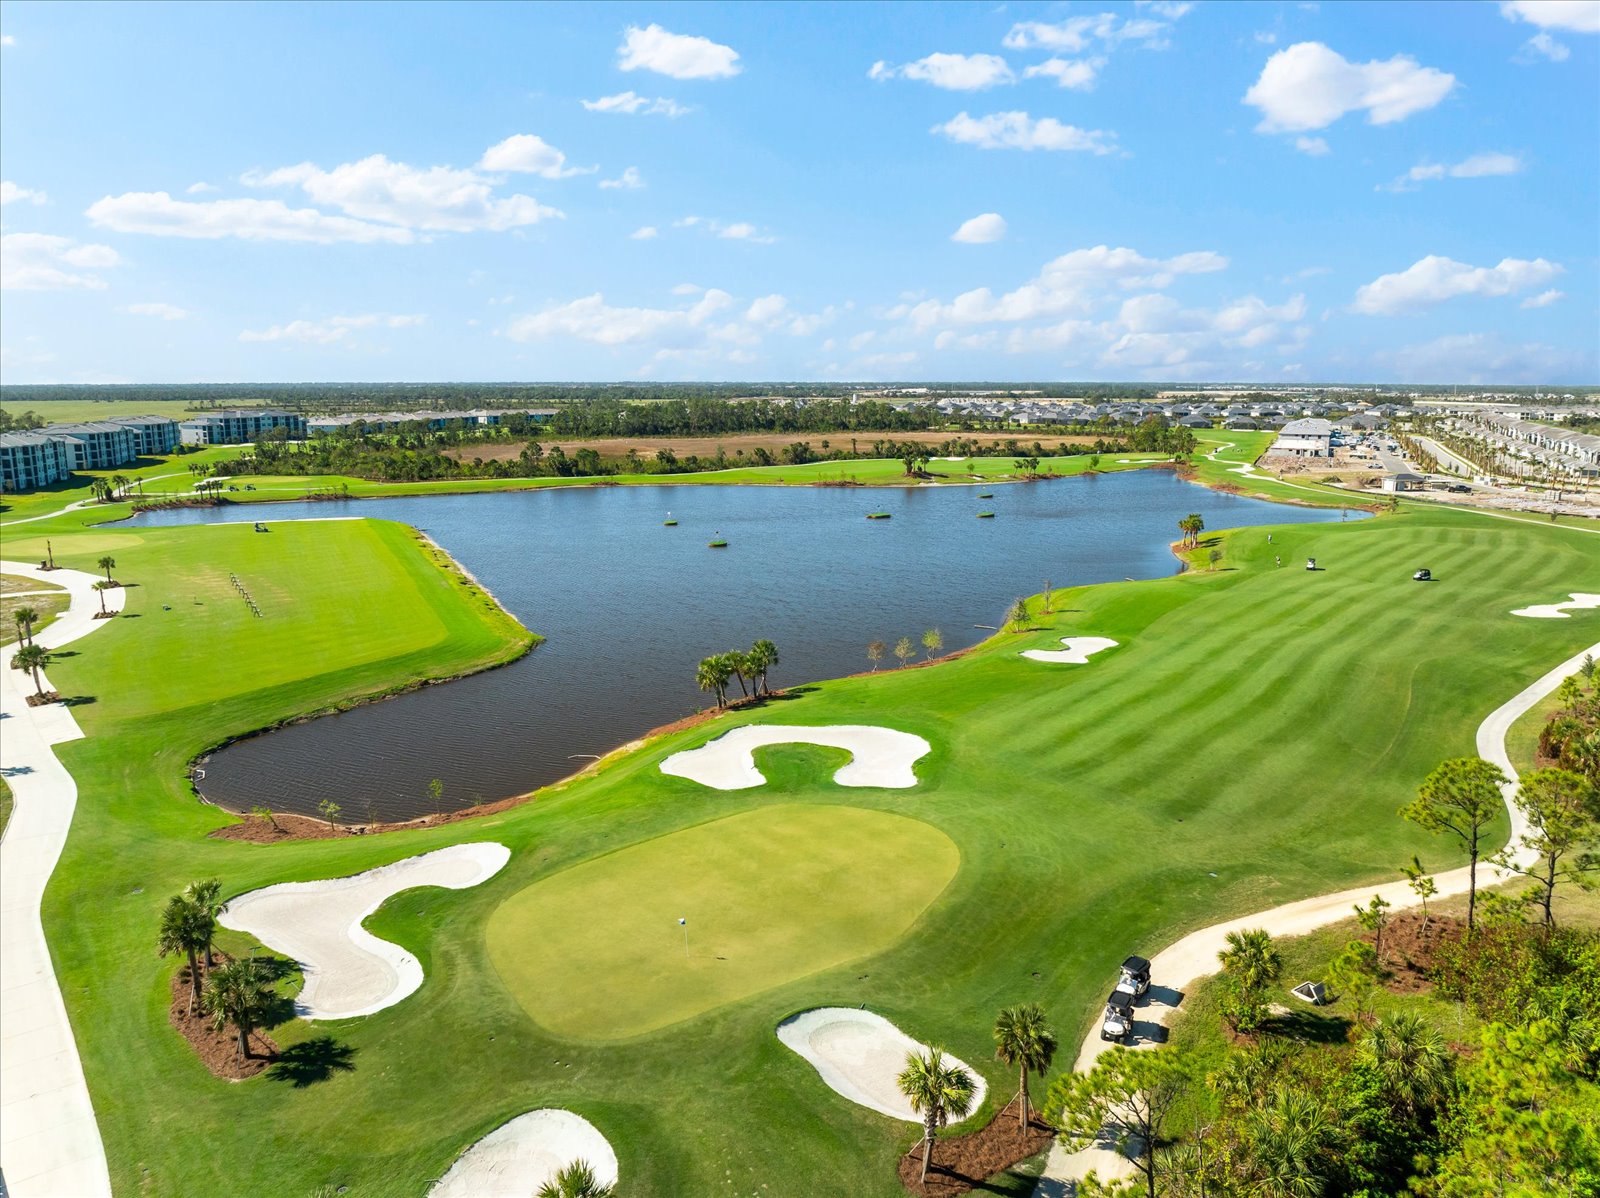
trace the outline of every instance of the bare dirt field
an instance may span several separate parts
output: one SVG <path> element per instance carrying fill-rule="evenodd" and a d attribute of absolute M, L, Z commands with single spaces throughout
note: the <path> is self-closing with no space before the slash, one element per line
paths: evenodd
<path fill-rule="evenodd" d="M 1021 448 L 1031 447 L 1036 438 L 1047 450 L 1059 444 L 1093 444 L 1095 436 L 1055 434 L 933 431 L 897 433 L 880 432 L 789 434 L 735 434 L 719 437 L 675 437 L 611 438 L 588 440 L 565 439 L 541 442 L 547 453 L 558 444 L 569 457 L 581 448 L 592 448 L 604 459 L 623 459 L 632 448 L 643 458 L 653 458 L 659 449 L 667 448 L 681 458 L 691 455 L 714 457 L 719 447 L 730 457 L 752 457 L 757 448 L 764 448 L 776 458 L 785 447 L 798 441 L 808 443 L 818 454 L 836 449 L 866 451 L 878 440 L 937 446 L 955 438 L 984 445 L 1003 444 L 1014 439 Z M 465 461 L 480 459 L 486 461 L 513 460 L 520 456 L 524 442 L 509 442 L 501 444 L 468 446 L 443 451 L 448 456 Z"/>

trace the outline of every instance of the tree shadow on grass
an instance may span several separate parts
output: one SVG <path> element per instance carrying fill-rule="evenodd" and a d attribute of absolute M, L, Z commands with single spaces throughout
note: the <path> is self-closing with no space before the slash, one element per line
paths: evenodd
<path fill-rule="evenodd" d="M 354 1071 L 353 1059 L 357 1050 L 352 1046 L 336 1041 L 331 1036 L 323 1035 L 282 1050 L 266 1072 L 269 1079 L 289 1083 L 298 1089 L 328 1080 L 334 1073 Z"/>
<path fill-rule="evenodd" d="M 1348 1042 L 1352 1021 L 1344 1016 L 1306 1010 L 1290 1012 L 1270 1018 L 1262 1026 L 1261 1030 L 1272 1035 L 1312 1044 L 1343 1044 Z"/>

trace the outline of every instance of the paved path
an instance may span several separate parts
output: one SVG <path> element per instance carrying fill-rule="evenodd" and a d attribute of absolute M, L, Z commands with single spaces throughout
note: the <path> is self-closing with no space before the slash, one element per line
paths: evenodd
<path fill-rule="evenodd" d="M 1262 927 L 1274 936 L 1299 936 L 1351 916 L 1353 907 L 1378 893 L 1396 909 L 1414 906 L 1419 901 L 1407 882 L 1365 886 L 1304 900 L 1195 931 L 1153 957 L 1151 969 L 1153 984 L 1135 1022 L 1136 1046 L 1142 1048 L 1156 1045 L 1184 993 L 1196 980 L 1218 972 L 1218 954 L 1225 946 L 1228 932 Z M 1516 856 L 1525 863 L 1531 855 L 1518 844 L 1528 825 L 1514 802 L 1517 774 L 1505 751 L 1505 737 L 1512 724 L 1577 670 L 1587 654 L 1600 658 L 1600 642 L 1567 659 L 1491 713 L 1476 731 L 1476 754 L 1500 767 L 1511 781 L 1503 790 L 1511 821 L 1511 843 L 1518 846 Z M 1053 1198 L 1075 1192 L 1075 1183 L 1093 1169 L 1101 1179 L 1133 1176 L 1134 1163 L 1103 1141 L 1076 1152 L 1054 1145 L 1034 1194 L 1036 1198 Z M 1075 1068 L 1086 1072 L 1111 1045 L 1100 1039 L 1098 1019 L 1083 1041 Z M 1467 892 L 1467 867 L 1435 875 L 1439 899 Z M 1511 875 L 1480 864 L 1480 885 L 1506 881 Z"/>
<path fill-rule="evenodd" d="M 69 708 L 58 703 L 30 709 L 25 698 L 35 692 L 29 675 L 9 668 L 10 646 L 0 673 L 0 766 L 14 794 L 15 806 L 0 845 L 0 1172 L 8 1198 L 97 1198 L 111 1193 L 105 1155 L 73 1035 L 58 988 L 40 920 L 40 900 L 66 840 L 77 797 L 76 785 L 49 746 L 84 736 Z M 53 650 L 103 625 L 91 617 L 100 608 L 95 575 L 62 569 L 46 573 L 20 563 L 0 562 L 0 571 L 65 586 L 71 595 L 71 607 L 35 636 L 38 643 Z M 105 592 L 107 610 L 121 610 L 126 592 L 119 588 Z"/>

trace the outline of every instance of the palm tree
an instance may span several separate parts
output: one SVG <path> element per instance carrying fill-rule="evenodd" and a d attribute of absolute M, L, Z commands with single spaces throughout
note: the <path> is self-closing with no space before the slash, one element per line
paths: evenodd
<path fill-rule="evenodd" d="M 21 606 L 14 610 L 13 617 L 18 629 L 18 635 L 25 645 L 32 644 L 31 635 L 33 625 L 38 622 L 39 616 L 37 610 L 27 606 Z"/>
<path fill-rule="evenodd" d="M 175 895 L 169 901 L 163 912 L 158 937 L 158 950 L 161 957 L 181 953 L 187 956 L 191 986 L 190 1013 L 194 1011 L 195 1002 L 202 999 L 201 980 L 198 955 L 209 946 L 214 934 L 212 917 L 185 895 Z"/>
<path fill-rule="evenodd" d="M 1026 1132 L 1030 1107 L 1028 1082 L 1030 1073 L 1044 1074 L 1050 1067 L 1057 1048 L 1057 1039 L 1049 1026 L 1043 1009 L 1036 1002 L 1002 1009 L 997 1016 L 994 1032 L 997 1059 L 1019 1069 L 1020 1126 Z"/>
<path fill-rule="evenodd" d="M 759 694 L 770 694 L 767 676 L 770 668 L 781 663 L 778 650 L 774 642 L 768 639 L 760 639 L 755 642 L 749 652 L 749 660 L 756 672 L 759 684 Z"/>
<path fill-rule="evenodd" d="M 201 1001 L 202 1011 L 211 1016 L 217 1031 L 231 1023 L 237 1031 L 239 1050 L 243 1058 L 251 1057 L 248 1038 L 257 1023 L 267 1015 L 274 997 L 274 992 L 262 963 L 252 956 L 230 961 L 210 974 Z"/>
<path fill-rule="evenodd" d="M 723 655 L 715 655 L 702 660 L 697 667 L 696 676 L 697 686 L 703 691 L 715 691 L 717 708 L 723 707 L 726 701 L 724 691 L 730 672 Z"/>
<path fill-rule="evenodd" d="M 114 589 L 115 584 L 106 580 L 97 580 L 93 585 L 99 598 L 101 615 L 109 615 L 105 605 L 105 592 L 110 589 Z"/>
<path fill-rule="evenodd" d="M 578 1159 L 563 1168 L 539 1189 L 537 1198 L 612 1198 L 616 1186 L 600 1182 L 591 1166 L 584 1160 Z"/>
<path fill-rule="evenodd" d="M 1337 1131 L 1319 1097 L 1293 1088 L 1278 1091 L 1268 1105 L 1251 1113 L 1247 1126 L 1247 1144 L 1253 1184 L 1246 1192 L 1272 1198 L 1316 1198 L 1324 1192 L 1329 1162 L 1326 1154 Z"/>
<path fill-rule="evenodd" d="M 1281 974 L 1282 960 L 1280 953 L 1264 929 L 1229 932 L 1226 938 L 1227 947 L 1217 954 L 1225 973 L 1237 979 L 1239 985 L 1247 991 L 1258 992 L 1277 980 Z"/>
<path fill-rule="evenodd" d="M 107 582 L 112 581 L 111 570 L 115 567 L 116 563 L 114 557 L 106 555 L 99 558 L 97 563 L 99 567 L 105 571 Z"/>
<path fill-rule="evenodd" d="M 973 1079 L 962 1067 L 946 1062 L 941 1049 L 933 1048 L 922 1054 L 908 1053 L 905 1069 L 897 1076 L 897 1084 L 915 1112 L 922 1116 L 924 1132 L 921 1178 L 925 1182 L 936 1132 L 953 1118 L 964 1118 L 974 1098 L 975 1086 Z"/>
<path fill-rule="evenodd" d="M 1414 1012 L 1401 1012 L 1376 1023 L 1364 1036 L 1357 1046 L 1357 1057 L 1373 1068 L 1382 1079 L 1388 1096 L 1409 1115 L 1415 1116 L 1419 1109 L 1430 1104 L 1442 1094 L 1448 1081 L 1452 1058 L 1442 1034 Z"/>
<path fill-rule="evenodd" d="M 737 679 L 743 696 L 749 697 L 750 691 L 746 689 L 745 682 L 747 677 L 753 679 L 755 671 L 748 654 L 736 650 L 721 654 L 731 675 Z"/>
<path fill-rule="evenodd" d="M 50 654 L 42 647 L 31 642 L 15 653 L 11 659 L 11 668 L 30 672 L 36 689 L 36 697 L 42 699 L 45 693 L 40 673 L 50 662 Z"/>
<path fill-rule="evenodd" d="M 217 917 L 227 909 L 227 902 L 221 898 L 221 879 L 213 878 L 192 882 L 184 889 L 183 896 L 208 916 L 211 922 L 204 948 L 206 966 L 208 970 L 216 965 L 213 953 L 213 942 Z"/>

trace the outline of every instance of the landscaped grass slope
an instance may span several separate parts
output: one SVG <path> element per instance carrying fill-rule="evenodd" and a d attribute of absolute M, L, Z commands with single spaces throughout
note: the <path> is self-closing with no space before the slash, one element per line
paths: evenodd
<path fill-rule="evenodd" d="M 986 1072 L 995 1106 L 1010 1094 L 1011 1073 L 992 1061 L 991 1016 L 1000 1005 L 1037 999 L 1051 1010 L 1064 1044 L 1074 1043 L 1126 951 L 1156 949 L 1187 930 L 1284 901 L 1393 874 L 1416 851 L 1435 869 L 1457 862 L 1444 845 L 1394 815 L 1440 757 L 1471 752 L 1475 726 L 1490 709 L 1596 636 L 1597 614 L 1546 622 L 1509 617 L 1510 608 L 1575 589 L 1600 590 L 1600 554 L 1588 535 L 1421 507 L 1359 523 L 1247 530 L 1227 536 L 1222 571 L 1056 592 L 1056 613 L 949 663 L 820 684 L 749 718 L 795 724 L 883 723 L 929 739 L 914 790 L 843 789 L 829 781 L 837 754 L 780 746 L 758 755 L 767 786 L 727 793 L 659 774 L 661 759 L 725 731 L 729 719 L 674 734 L 514 811 L 425 831 L 263 847 L 203 839 L 225 816 L 185 798 L 178 773 L 189 754 L 215 740 L 358 692 L 504 655 L 515 638 L 486 626 L 390 527 L 331 522 L 262 534 L 213 528 L 74 534 L 135 538 L 115 551 L 132 610 L 52 670 L 64 694 L 95 697 L 76 711 L 90 738 L 62 748 L 82 792 L 75 831 L 46 902 L 46 919 L 119 1191 L 131 1193 L 299 1193 L 346 1184 L 354 1195 L 420 1195 L 470 1141 L 524 1110 L 559 1105 L 589 1117 L 614 1144 L 633 1193 L 899 1194 L 893 1163 L 914 1133 L 842 1100 L 773 1036 L 782 1017 L 815 1004 L 868 1004 L 920 1041 L 942 1045 Z M 485 941 L 492 914 L 512 896 L 573 866 L 725 817 L 782 804 L 876 809 L 930 824 L 957 846 L 961 867 L 908 934 L 878 955 L 797 978 L 620 1045 L 591 1045 L 540 1030 L 496 973 Z M 233 1086 L 210 1077 L 165 1023 L 171 964 L 151 952 L 161 902 L 189 879 L 219 873 L 231 894 L 276 881 L 342 875 L 460 840 L 504 842 L 514 854 L 502 873 L 474 891 L 401 893 L 368 922 L 374 932 L 417 952 L 429 979 L 415 996 L 375 1016 L 326 1029 L 351 1050 L 353 1069 L 302 1089 L 264 1077 Z M 289 635 L 252 648 L 253 622 L 193 654 L 180 643 L 200 623 L 158 619 L 190 599 L 179 580 L 239 562 L 297 595 L 279 609 Z M 362 537 L 386 539 L 404 589 L 424 591 L 447 637 L 426 626 L 385 660 L 318 627 L 361 610 L 360 636 L 395 613 L 381 545 L 353 552 Z M 1080 667 L 1043 665 L 1016 656 L 1067 634 L 1112 636 L 1120 647 Z M 191 675 L 187 688 L 142 687 L 172 657 Z M 289 586 L 317 556 L 345 561 L 310 585 Z M 1423 564 L 1441 581 L 1422 586 L 1408 576 Z M 1309 555 L 1327 568 L 1313 575 L 1294 565 Z M 246 560 L 293 545 L 293 558 Z M 285 1027 L 280 1042 L 323 1031 Z"/>
<path fill-rule="evenodd" d="M 546 878 L 513 896 L 493 914 L 486 928 L 490 957 L 500 977 L 536 1022 L 555 1033 L 583 1041 L 620 1040 L 650 1032 L 801 976 L 872 955 L 899 940 L 955 874 L 960 859 L 954 844 L 935 828 L 904 816 L 849 807 L 797 805 L 759 808 L 631 846 Z"/>

